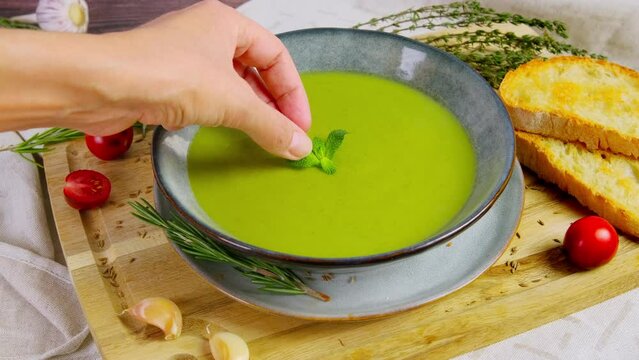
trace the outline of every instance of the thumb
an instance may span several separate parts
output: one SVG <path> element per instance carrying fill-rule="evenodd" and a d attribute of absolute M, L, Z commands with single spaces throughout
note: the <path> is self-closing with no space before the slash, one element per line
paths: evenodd
<path fill-rule="evenodd" d="M 293 160 L 303 158 L 312 151 L 312 142 L 306 133 L 298 126 L 276 109 L 263 101 L 247 86 L 241 86 L 241 95 L 235 99 L 243 99 L 233 107 L 236 108 L 226 113 L 227 116 L 223 119 L 221 125 L 227 127 L 238 129 L 246 133 L 250 138 L 267 151 L 277 156 Z"/>

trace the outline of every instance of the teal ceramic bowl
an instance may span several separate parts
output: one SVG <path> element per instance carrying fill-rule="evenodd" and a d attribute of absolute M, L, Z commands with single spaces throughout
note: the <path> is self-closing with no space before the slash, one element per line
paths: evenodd
<path fill-rule="evenodd" d="M 236 251 L 297 267 L 322 266 L 334 269 L 373 266 L 419 253 L 434 245 L 453 238 L 483 216 L 491 207 L 505 188 L 513 170 L 514 156 L 514 132 L 507 112 L 498 96 L 485 80 L 471 68 L 453 56 L 434 48 L 409 39 L 391 34 L 361 30 L 324 28 L 303 30 L 281 34 L 280 38 L 288 49 L 300 71 L 342 71 L 372 74 L 406 84 L 423 92 L 445 106 L 458 118 L 470 137 L 477 161 L 476 178 L 471 195 L 462 210 L 438 234 L 422 239 L 416 239 L 414 245 L 386 253 L 350 258 L 316 258 L 292 255 L 257 247 L 224 233 L 200 207 L 190 188 L 186 159 L 190 143 L 199 128 L 195 126 L 172 132 L 157 129 L 153 141 L 153 166 L 158 190 L 169 206 L 167 211 L 176 213 L 220 244 Z M 187 261 L 192 261 L 189 256 L 184 256 Z"/>

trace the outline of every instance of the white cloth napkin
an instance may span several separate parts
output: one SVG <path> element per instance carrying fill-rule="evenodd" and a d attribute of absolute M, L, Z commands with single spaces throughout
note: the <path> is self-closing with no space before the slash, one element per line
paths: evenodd
<path fill-rule="evenodd" d="M 0 152 L 0 276 L 0 352 L 0 359 L 99 359 L 97 350 L 91 339 L 88 327 L 77 299 L 66 268 L 54 260 L 55 253 L 43 202 L 43 196 L 37 168 L 14 153 Z M 12 133 L 2 133 L 0 137 L 0 146 L 19 142 L 18 136 Z"/>

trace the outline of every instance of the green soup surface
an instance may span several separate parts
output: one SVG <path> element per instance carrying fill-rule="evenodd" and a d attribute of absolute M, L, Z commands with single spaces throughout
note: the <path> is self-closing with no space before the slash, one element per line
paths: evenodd
<path fill-rule="evenodd" d="M 192 190 L 200 205 L 221 231 L 242 241 L 262 248 L 295 255 L 326 258 L 336 258 L 371 255 L 399 249 L 419 242 L 442 229 L 461 209 L 470 194 L 475 174 L 475 157 L 468 136 L 453 114 L 431 98 L 408 86 L 389 80 L 364 74 L 335 72 L 302 73 L 302 79 L 310 101 L 313 123 L 309 135 L 325 138 L 333 129 L 343 129 L 349 132 L 333 160 L 338 171 L 331 176 L 316 168 L 294 169 L 284 160 L 270 155 L 257 146 L 245 135 L 235 130 L 219 128 L 200 128 L 189 149 L 188 168 Z"/>

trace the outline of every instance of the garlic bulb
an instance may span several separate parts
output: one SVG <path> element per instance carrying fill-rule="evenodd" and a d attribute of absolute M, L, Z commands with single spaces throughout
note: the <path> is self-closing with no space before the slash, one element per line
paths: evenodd
<path fill-rule="evenodd" d="M 245 341 L 237 335 L 229 332 L 218 332 L 209 339 L 209 343 L 212 355 L 215 360 L 249 360 L 249 350 Z"/>
<path fill-rule="evenodd" d="M 13 17 L 12 20 L 20 21 L 30 23 L 36 23 L 44 30 L 49 31 L 66 32 L 83 33 L 87 32 L 89 20 L 88 6 L 85 0 L 40 0 L 37 7 L 35 14 Z"/>
<path fill-rule="evenodd" d="M 132 307 L 122 313 L 127 313 L 142 321 L 160 328 L 165 333 L 165 340 L 171 340 L 180 336 L 182 328 L 182 316 L 180 311 L 175 303 L 168 299 L 160 297 L 145 298 Z"/>

